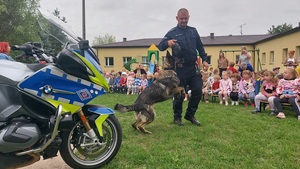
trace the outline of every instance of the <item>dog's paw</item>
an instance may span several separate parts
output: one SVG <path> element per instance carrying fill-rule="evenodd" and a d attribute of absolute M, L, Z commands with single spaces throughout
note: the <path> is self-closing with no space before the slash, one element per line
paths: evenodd
<path fill-rule="evenodd" d="M 143 127 L 139 126 L 141 127 L 138 127 L 140 131 L 141 131 L 145 134 L 151 134 L 153 133 L 147 130 Z"/>

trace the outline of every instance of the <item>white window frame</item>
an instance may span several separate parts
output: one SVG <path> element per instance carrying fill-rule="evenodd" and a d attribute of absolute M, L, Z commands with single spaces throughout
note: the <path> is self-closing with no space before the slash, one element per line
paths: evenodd
<path fill-rule="evenodd" d="M 275 56 L 274 51 L 270 51 L 269 64 L 272 65 L 273 65 L 275 60 Z"/>
<path fill-rule="evenodd" d="M 114 57 L 105 57 L 105 66 L 109 67 L 114 66 Z M 111 62 L 112 62 L 112 63 L 111 64 Z"/>
<path fill-rule="evenodd" d="M 132 57 L 128 56 L 123 56 L 123 65 L 130 61 L 131 59 L 132 61 Z"/>

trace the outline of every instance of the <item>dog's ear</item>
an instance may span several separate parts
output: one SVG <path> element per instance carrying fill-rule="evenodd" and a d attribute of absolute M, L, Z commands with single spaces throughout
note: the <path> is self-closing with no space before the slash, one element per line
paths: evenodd
<path fill-rule="evenodd" d="M 166 57 L 172 57 L 172 56 L 168 50 L 167 51 Z"/>
<path fill-rule="evenodd" d="M 175 62 L 175 58 L 171 55 L 169 51 L 167 49 L 166 60 L 170 63 L 168 64 L 173 65 Z"/>

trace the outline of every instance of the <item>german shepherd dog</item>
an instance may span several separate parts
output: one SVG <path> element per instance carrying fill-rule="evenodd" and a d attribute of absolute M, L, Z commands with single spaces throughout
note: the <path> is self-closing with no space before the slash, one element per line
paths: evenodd
<path fill-rule="evenodd" d="M 132 127 L 137 130 L 139 130 L 146 134 L 151 134 L 151 132 L 146 130 L 145 127 L 146 125 L 151 123 L 154 119 L 156 114 L 153 106 L 155 103 L 162 102 L 173 97 L 177 92 L 181 96 L 185 94 L 185 91 L 183 87 L 179 87 L 179 83 L 180 81 L 174 69 L 175 65 L 175 58 L 171 56 L 167 50 L 166 60 L 163 67 L 163 70 L 160 71 L 158 76 L 152 84 L 144 89 L 142 93 L 138 97 L 134 103 L 134 104 L 127 106 L 120 104 L 115 105 L 114 109 L 122 113 L 124 112 L 135 111 L 135 118 L 136 120 L 132 123 Z"/>

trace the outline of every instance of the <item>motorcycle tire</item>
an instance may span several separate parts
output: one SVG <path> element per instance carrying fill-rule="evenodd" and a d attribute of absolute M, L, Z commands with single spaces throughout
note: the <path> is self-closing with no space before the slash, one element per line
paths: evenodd
<path fill-rule="evenodd" d="M 99 141 L 106 144 L 100 145 L 96 144 L 92 145 L 82 146 L 84 144 L 88 144 L 92 140 L 85 136 L 84 137 L 85 129 L 81 121 L 78 121 L 71 131 L 64 132 L 61 136 L 62 140 L 60 151 L 61 156 L 66 163 L 71 167 L 77 169 L 91 169 L 98 168 L 108 163 L 115 157 L 119 150 L 121 145 L 122 139 L 122 131 L 121 126 L 118 120 L 114 115 L 110 115 L 103 123 L 102 128 L 103 126 L 103 138 Z M 95 132 L 98 132 L 97 128 L 92 126 L 96 125 L 91 125 Z"/>

